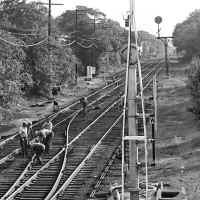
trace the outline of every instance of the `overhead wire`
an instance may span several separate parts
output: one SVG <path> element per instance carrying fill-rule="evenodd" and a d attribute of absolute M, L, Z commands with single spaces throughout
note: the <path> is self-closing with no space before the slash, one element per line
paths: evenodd
<path fill-rule="evenodd" d="M 75 40 L 67 44 L 61 45 L 59 45 L 65 47 L 66 46 L 70 46 L 74 44 L 75 43 L 77 42 Z"/>
<path fill-rule="evenodd" d="M 87 46 L 84 45 L 76 41 L 77 44 L 83 48 L 87 48 L 85 49 L 93 47 L 94 46 L 97 48 L 96 44 L 93 43 Z"/>
<path fill-rule="evenodd" d="M 28 33 L 16 33 L 8 31 L 9 32 L 13 35 L 27 36 L 42 36 L 42 34 Z"/>
<path fill-rule="evenodd" d="M 31 47 L 43 44 L 46 40 L 47 41 L 48 38 L 46 38 L 36 43 L 30 44 L 18 44 L 7 40 L 1 37 L 0 36 L 0 40 L 10 45 L 18 47 Z"/>

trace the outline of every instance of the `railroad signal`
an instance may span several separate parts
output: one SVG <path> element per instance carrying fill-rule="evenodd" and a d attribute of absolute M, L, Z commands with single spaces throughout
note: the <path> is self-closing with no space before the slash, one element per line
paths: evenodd
<path fill-rule="evenodd" d="M 155 23 L 159 24 L 158 25 L 158 35 L 157 39 L 159 39 L 163 42 L 165 51 L 165 59 L 166 73 L 167 77 L 169 74 L 169 70 L 168 55 L 168 39 L 175 38 L 172 36 L 164 36 L 164 37 L 162 36 L 161 38 L 160 33 L 160 29 L 159 25 L 162 21 L 162 17 L 158 16 L 154 18 Z"/>
<path fill-rule="evenodd" d="M 158 17 L 155 17 L 154 21 L 156 22 L 154 23 L 160 24 L 162 21 L 162 17 L 161 16 L 157 16 Z"/>
<path fill-rule="evenodd" d="M 125 20 L 125 27 L 129 27 L 129 14 Z"/>

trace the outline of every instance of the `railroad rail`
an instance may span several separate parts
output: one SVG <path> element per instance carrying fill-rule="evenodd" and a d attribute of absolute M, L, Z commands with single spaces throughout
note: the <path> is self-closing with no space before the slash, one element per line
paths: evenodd
<path fill-rule="evenodd" d="M 8 137 L 7 139 L 0 141 L 0 150 L 1 148 L 0 157 L 0 164 L 1 164 L 8 160 L 12 159 L 14 155 L 18 154 L 20 152 L 20 148 L 18 138 L 17 139 L 18 133 L 17 133 L 12 136 Z M 50 115 L 46 118 L 40 120 L 33 125 L 33 131 L 39 129 L 44 122 L 49 119 L 50 120 L 54 123 L 55 125 L 57 117 L 60 120 L 61 115 L 65 116 L 67 115 L 71 116 L 74 112 L 73 110 L 80 109 L 81 106 L 79 100 L 74 102 L 71 105 L 67 106 L 65 106 L 59 111 Z M 88 100 L 88 101 L 92 101 L 92 99 L 95 99 L 98 94 L 100 95 L 105 91 L 110 88 L 111 89 L 122 82 L 124 81 L 120 79 L 120 76 L 123 76 L 124 72 L 125 71 L 118 73 L 117 74 L 117 75 L 113 77 L 114 82 L 110 83 L 110 84 L 105 86 L 94 92 L 93 92 L 87 96 Z M 5 151 L 3 151 L 4 149 L 5 147 Z"/>
<path fill-rule="evenodd" d="M 55 118 L 54 125 L 55 123 L 59 124 L 57 132 L 60 133 L 57 135 L 62 135 L 62 138 L 58 139 L 59 142 L 54 142 L 53 147 L 57 145 L 61 150 L 57 149 L 57 153 L 51 154 L 46 163 L 42 168 L 38 169 L 37 165 L 35 168 L 31 166 L 31 171 L 30 168 L 29 163 L 26 168 L 29 168 L 28 175 L 22 171 L 21 175 L 24 176 L 25 174 L 27 178 L 22 181 L 18 178 L 19 184 L 15 182 L 11 190 L 6 194 L 5 192 L 3 199 L 49 199 L 56 191 L 56 196 L 60 195 L 66 186 L 67 178 L 74 173 L 76 167 L 82 159 L 85 163 L 84 159 L 88 160 L 89 158 L 87 153 L 92 154 L 96 152 L 95 150 L 100 148 L 96 146 L 94 151 L 95 142 L 91 140 L 91 144 L 89 145 L 90 140 L 89 139 L 92 135 L 96 137 L 99 135 L 93 132 L 95 129 L 88 131 L 90 136 L 87 136 L 87 138 L 83 139 L 83 144 L 78 140 L 88 129 L 88 125 L 81 131 L 85 123 L 86 122 L 81 123 L 80 120 L 84 117 L 80 117 L 81 113 L 80 104 L 79 106 L 77 102 L 78 109 L 73 109 L 73 116 L 65 118 L 67 114 L 63 112 L 59 113 L 59 117 Z M 107 98 L 109 101 L 113 102 L 111 107 L 114 107 L 120 100 L 114 100 L 116 97 L 116 93 L 108 96 L 104 94 L 102 98 L 99 97 L 98 101 L 94 101 L 93 105 L 95 108 L 95 103 L 102 106 L 100 110 L 104 110 L 103 114 L 107 113 L 113 117 L 111 118 L 116 118 L 116 109 L 118 113 L 121 110 L 114 108 L 114 114 L 107 111 L 108 104 L 104 103 Z M 87 120 L 91 125 L 97 126 L 96 130 L 100 132 L 101 128 L 105 126 L 105 121 L 111 123 L 108 128 L 112 127 L 116 122 L 111 122 L 111 120 L 105 120 L 98 125 L 99 122 L 94 124 L 92 120 L 96 115 L 94 111 Z M 66 138 L 66 134 L 62 134 L 66 128 L 66 124 L 69 124 L 70 123 L 71 127 L 70 129 L 73 134 L 69 134 L 69 138 Z M 73 154 L 74 158 L 78 157 L 76 166 L 74 163 L 74 168 L 69 170 L 65 168 L 70 166 L 70 162 L 73 162 Z M 66 140 L 73 141 L 74 145 L 70 144 L 65 146 Z M 81 159 L 79 155 L 81 150 L 84 152 Z M 64 171 L 67 174 L 64 181 Z M 72 122 L 70 122 L 71 117 L 74 117 Z M 77 126 L 78 121 L 80 126 L 78 128 Z M 106 132 L 105 128 L 102 133 Z M 62 140 L 62 144 L 58 143 Z M 62 185 L 63 181 L 66 184 Z M 149 74 L 146 78 L 151 76 Z M 116 86 L 117 89 L 120 86 Z M 48 184 L 43 184 L 46 182 Z M 116 143 L 114 146 L 116 147 Z M 95 162 L 91 162 L 94 164 Z M 61 163 L 65 163 L 64 165 Z M 120 115 L 120 113 L 117 114 Z M 98 142 L 95 143 L 98 144 Z M 50 176 L 47 175 L 50 174 Z"/>
<path fill-rule="evenodd" d="M 58 141 L 62 141 L 60 142 L 56 142 L 56 139 L 54 139 L 53 147 L 54 147 L 54 143 L 60 147 L 64 146 L 65 142 L 65 137 L 63 133 L 64 133 L 66 121 L 71 119 L 70 118 L 67 114 L 69 114 L 69 110 L 66 115 L 66 113 L 61 113 L 59 116 L 59 121 L 56 117 L 54 121 L 53 120 L 55 132 L 57 133 L 56 136 L 57 138 L 57 135 L 61 135 L 63 137 L 59 138 L 58 136 Z M 90 102 L 89 106 L 95 103 L 100 104 L 97 102 L 104 98 L 105 99 L 107 95 L 108 95 L 117 89 L 117 88 L 122 87 L 119 83 L 124 81 L 118 81 L 114 83 L 116 84 L 111 84 L 112 86 L 113 87 L 109 86 L 105 87 L 108 89 L 109 88 L 111 89 L 109 91 L 105 93 L 105 89 L 100 91 L 100 92 L 104 94 L 95 93 L 97 94 L 96 99 L 92 96 L 88 98 L 89 102 Z M 71 114 L 70 116 L 72 117 L 74 113 L 81 110 L 80 105 L 77 104 L 75 108 L 76 109 L 70 110 Z M 7 185 L 3 184 L 1 184 L 1 194 L 3 194 L 7 189 Z M 11 176 L 11 178 L 9 178 L 9 182 L 13 182 L 19 174 L 15 173 L 13 173 L 17 176 Z M 22 165 L 16 167 L 16 168 L 13 169 L 16 169 L 17 171 L 24 170 L 20 168 L 23 168 L 24 166 L 24 162 L 26 162 L 25 160 Z M 28 177 L 32 175 L 34 172 L 38 170 L 38 167 L 35 168 L 37 169 L 33 168 L 31 170 L 33 173 L 28 172 L 29 174 L 29 176 L 27 176 L 27 172 L 26 175 L 26 177 Z M 53 154 L 49 155 L 47 159 L 46 160 L 46 156 L 44 159 L 46 162 L 55 155 L 55 151 Z M 12 188 L 8 193 L 12 192 L 14 187 L 15 188 L 19 186 L 18 182 L 15 184 L 14 184 Z M 57 131 L 56 127 L 60 127 L 58 129 Z M 112 98 L 113 97 L 115 96 L 111 94 Z M 62 130 L 61 132 L 60 134 L 60 129 Z M 58 150 L 59 149 L 55 150 L 58 151 Z M 26 180 L 25 178 L 24 182 Z M 7 196 L 5 195 L 4 195 L 5 197 Z M 63 127 L 60 126 L 62 125 Z M 20 183 L 22 182 L 21 180 Z M 21 159 L 20 161 L 22 161 Z M 123 83 L 122 84 L 123 86 Z M 105 104 L 106 106 L 106 103 Z"/>

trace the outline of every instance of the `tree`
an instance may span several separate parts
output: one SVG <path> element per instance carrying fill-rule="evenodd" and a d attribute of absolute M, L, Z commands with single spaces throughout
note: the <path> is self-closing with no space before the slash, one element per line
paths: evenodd
<path fill-rule="evenodd" d="M 34 2 L 27 3 L 25 0 L 6 0 L 0 2 L 0 8 L 1 6 L 0 15 L 2 18 L 0 25 L 1 28 L 4 29 L 5 35 L 4 39 L 11 41 L 15 40 L 14 44 L 21 44 L 26 45 L 17 49 L 24 51 L 23 52 L 25 56 L 17 58 L 15 60 L 20 63 L 20 69 L 17 74 L 19 75 L 16 81 L 20 82 L 20 87 L 25 95 L 43 95 L 48 96 L 52 84 L 59 81 L 62 77 L 62 81 L 66 81 L 68 76 L 70 82 L 69 76 L 72 60 L 68 59 L 72 53 L 68 51 L 66 47 L 62 47 L 55 39 L 55 33 L 56 35 L 55 27 L 53 27 L 53 33 L 50 39 L 50 47 L 52 52 L 50 56 L 48 56 L 48 49 L 49 47 L 45 41 L 38 45 L 37 43 L 47 38 L 47 21 L 48 13 L 46 7 L 43 6 Z M 11 57 L 12 62 L 14 60 L 12 51 L 7 51 L 7 57 Z M 3 44 L 2 49 L 6 47 L 6 48 L 11 47 L 7 44 Z M 63 70 L 65 72 L 59 76 L 59 70 Z M 37 44 L 32 46 L 25 47 L 30 44 Z M 11 49 L 16 49 L 15 46 Z M 13 38 L 8 37 L 9 35 Z M 55 21 L 52 19 L 53 23 Z M 58 45 L 54 44 L 58 43 Z"/>
<path fill-rule="evenodd" d="M 200 32 L 200 10 L 195 10 L 195 11 L 191 13 L 189 17 L 184 21 L 181 23 L 177 24 L 173 33 L 174 38 L 173 42 L 174 46 L 176 46 L 178 51 L 186 51 L 185 56 L 190 59 L 193 57 L 191 56 L 199 55 L 200 53 L 200 42 L 199 38 Z"/>
<path fill-rule="evenodd" d="M 23 61 L 25 58 L 25 54 L 22 48 L 17 47 L 17 46 L 13 47 L 13 46 L 1 40 L 0 41 L 0 85 L 1 89 L 0 100 L 0 105 L 3 106 L 8 106 L 9 102 L 13 101 L 14 96 L 18 95 L 20 92 L 20 73 L 23 68 Z M 8 40 L 11 42 L 15 43 L 17 42 L 22 44 L 23 42 L 4 31 L 0 31 L 1 38 L 4 39 Z"/>

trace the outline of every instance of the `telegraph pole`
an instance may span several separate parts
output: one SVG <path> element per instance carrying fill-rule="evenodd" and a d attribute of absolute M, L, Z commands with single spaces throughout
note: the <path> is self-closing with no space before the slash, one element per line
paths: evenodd
<path fill-rule="evenodd" d="M 75 42 L 77 42 L 77 16 L 78 18 L 77 8 L 75 11 Z M 76 61 L 75 68 L 75 82 L 77 86 L 78 71 L 78 66 Z M 75 55 L 77 51 L 76 45 L 75 43 Z"/>
<path fill-rule="evenodd" d="M 51 6 L 54 5 L 63 5 L 65 4 L 57 3 L 51 3 L 51 0 L 48 1 L 50 2 L 46 3 L 39 2 L 36 4 L 47 5 L 48 5 L 48 61 L 50 70 L 51 72 L 50 59 L 51 50 L 50 48 L 50 44 L 51 30 Z"/>
<path fill-rule="evenodd" d="M 49 0 L 49 2 L 48 7 L 49 5 L 48 14 L 48 44 L 50 44 L 51 28 L 51 7 L 52 3 L 51 5 L 51 0 Z M 49 47 L 49 53 L 50 51 L 50 45 Z"/>

